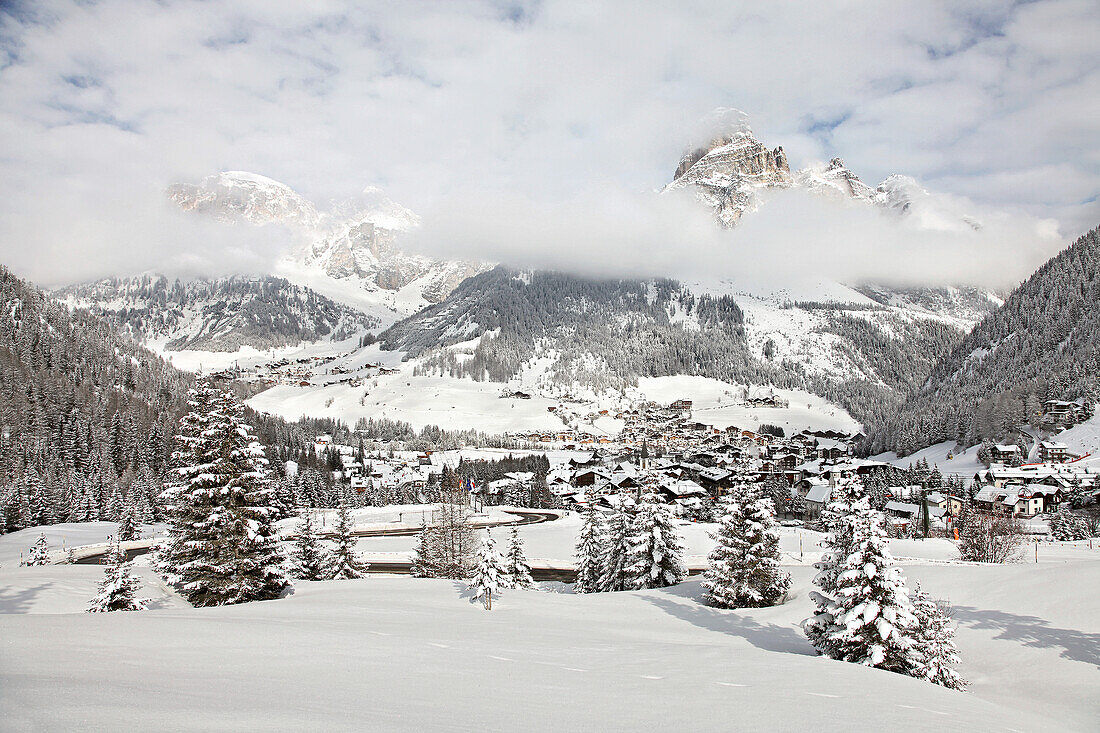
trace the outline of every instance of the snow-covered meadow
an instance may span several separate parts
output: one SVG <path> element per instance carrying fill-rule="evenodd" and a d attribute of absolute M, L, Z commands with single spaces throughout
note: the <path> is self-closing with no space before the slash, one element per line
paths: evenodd
<path fill-rule="evenodd" d="M 88 565 L 16 567 L 8 560 L 38 534 L 29 529 L 0 538 L 0 706 L 5 712 L 2 728 L 14 730 L 111 730 L 136 726 L 159 729 L 517 730 L 747 729 L 1010 731 L 1091 731 L 1100 711 L 1100 548 L 1081 543 L 1043 543 L 1038 561 L 995 567 L 950 562 L 954 548 L 947 540 L 891 541 L 910 581 L 952 604 L 968 692 L 957 693 L 907 677 L 816 657 L 798 626 L 813 608 L 808 595 L 821 536 L 805 529 L 783 529 L 783 562 L 794 578 L 788 603 L 769 609 L 723 611 L 702 605 L 698 576 L 669 589 L 576 596 L 560 583 L 546 583 L 538 591 L 506 591 L 487 613 L 457 582 L 379 575 L 356 581 L 298 582 L 286 599 L 195 610 L 162 585 L 141 557 L 134 563 L 152 610 L 138 613 L 84 614 L 103 569 Z M 568 564 L 579 521 L 569 515 L 561 520 L 521 527 L 529 556 Z M 709 549 L 708 525 L 682 525 L 688 563 L 695 566 Z M 358 540 L 360 552 L 404 553 L 412 549 L 412 537 L 371 537 Z M 67 542 L 98 541 L 110 524 L 68 525 L 53 536 Z"/>

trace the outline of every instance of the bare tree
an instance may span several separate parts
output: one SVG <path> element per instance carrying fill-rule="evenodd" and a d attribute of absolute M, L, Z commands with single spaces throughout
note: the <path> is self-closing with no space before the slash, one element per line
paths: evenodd
<path fill-rule="evenodd" d="M 1006 563 L 1018 560 L 1022 552 L 1024 538 L 1022 524 L 1013 516 L 965 509 L 958 519 L 960 538 L 958 547 L 961 559 L 969 561 L 995 563 Z"/>

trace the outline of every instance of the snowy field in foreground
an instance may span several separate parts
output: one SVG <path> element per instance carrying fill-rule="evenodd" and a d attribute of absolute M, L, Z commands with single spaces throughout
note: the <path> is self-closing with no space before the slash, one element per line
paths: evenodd
<path fill-rule="evenodd" d="M 969 693 L 956 693 L 908 678 L 815 657 L 797 625 L 809 612 L 812 569 L 795 558 L 799 534 L 787 529 L 782 544 L 794 582 L 791 601 L 774 609 L 721 611 L 700 604 L 698 578 L 666 590 L 577 596 L 552 583 L 542 591 L 508 591 L 489 613 L 468 602 L 461 587 L 451 582 L 379 576 L 357 581 L 298 583 L 291 598 L 217 609 L 190 609 L 142 566 L 136 570 L 155 609 L 141 614 L 81 614 L 102 572 L 96 565 L 0 568 L 0 700 L 5 730 L 111 730 L 123 728 L 233 730 L 351 730 L 667 730 L 807 730 L 1096 731 L 1100 682 L 1100 549 L 1044 544 L 1038 564 L 991 566 L 941 563 L 951 554 L 946 540 L 894 542 L 896 554 L 928 560 L 905 561 L 905 573 L 935 596 L 952 601 Z M 575 519 L 523 527 L 530 556 L 568 554 Z M 688 552 L 707 550 L 703 525 L 684 528 Z M 364 538 L 361 551 L 388 549 L 412 538 Z M 0 537 L 0 552 L 27 541 L 30 536 Z M 84 535 L 98 537 L 106 525 L 88 525 Z M 807 550 L 816 533 L 802 532 Z M 63 533 L 75 539 L 79 524 Z"/>

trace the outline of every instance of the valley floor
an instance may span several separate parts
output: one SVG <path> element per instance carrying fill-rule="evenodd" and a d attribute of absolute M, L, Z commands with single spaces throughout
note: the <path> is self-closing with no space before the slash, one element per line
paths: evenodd
<path fill-rule="evenodd" d="M 944 540 L 893 542 L 909 580 L 952 604 L 969 692 L 958 693 L 905 677 L 816 657 L 797 624 L 809 613 L 813 557 L 820 534 L 786 529 L 781 544 L 794 581 L 789 602 L 772 609 L 724 611 L 702 605 L 698 577 L 667 590 L 574 596 L 564 584 L 547 583 L 539 590 L 505 592 L 488 612 L 471 602 L 462 583 L 376 575 L 360 581 L 296 583 L 292 595 L 282 600 L 211 609 L 191 609 L 143 567 L 137 569 L 154 609 L 142 613 L 82 614 L 102 571 L 95 566 L 0 567 L 0 728 L 8 730 L 118 729 L 325 730 L 787 730 L 1091 731 L 1100 715 L 1100 550 L 1078 542 L 1042 545 L 1040 561 L 1006 566 L 951 563 L 951 544 Z M 531 555 L 568 561 L 577 519 L 571 518 L 521 528 Z M 410 538 L 360 539 L 363 552 L 402 552 Z M 684 525 L 688 555 L 707 552 L 706 525 Z M 30 536 L 0 537 L 4 559 Z M 110 525 L 96 524 L 84 531 L 91 538 Z"/>

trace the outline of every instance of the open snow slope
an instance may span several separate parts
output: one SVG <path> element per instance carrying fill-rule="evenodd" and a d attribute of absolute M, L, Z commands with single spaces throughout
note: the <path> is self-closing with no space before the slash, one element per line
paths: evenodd
<path fill-rule="evenodd" d="M 298 584 L 292 597 L 277 601 L 211 609 L 166 608 L 137 614 L 0 615 L 5 652 L 0 662 L 0 700 L 10 729 L 106 729 L 302 730 L 623 730 L 687 728 L 693 730 L 889 730 L 996 731 L 1089 730 L 1095 718 L 1096 634 L 1070 630 L 1009 608 L 965 605 L 963 642 L 971 660 L 965 671 L 996 674 L 997 700 L 989 700 L 981 689 L 964 695 L 900 676 L 815 657 L 794 622 L 807 610 L 808 571 L 796 574 L 795 600 L 782 608 L 722 612 L 700 605 L 698 580 L 660 591 L 582 596 L 517 590 L 501 596 L 491 613 L 470 603 L 462 586 L 448 581 L 376 577 L 358 581 Z M 1049 665 L 1056 665 L 1061 692 L 1055 700 L 1038 700 Z M 36 574 L 17 594 L 34 595 L 42 581 L 40 569 Z M 19 579 L 7 577 L 6 597 Z"/>
<path fill-rule="evenodd" d="M 960 452 L 953 441 L 946 441 L 928 447 L 901 458 L 893 451 L 871 456 L 871 460 L 883 461 L 904 468 L 923 459 L 931 466 L 938 467 L 943 475 L 956 474 L 968 481 L 972 479 L 975 473 L 986 468 L 977 458 L 978 445 Z"/>
<path fill-rule="evenodd" d="M 315 375 L 311 387 L 279 385 L 250 398 L 248 404 L 255 409 L 293 420 L 305 415 L 336 418 L 353 427 L 359 418 L 382 417 L 409 422 L 417 430 L 430 423 L 446 429 L 474 429 L 492 433 L 564 429 L 564 422 L 547 408 L 561 405 L 563 401 L 536 394 L 530 399 L 500 399 L 501 390 L 534 389 L 526 383 L 477 382 L 471 379 L 442 376 L 413 376 L 414 362 L 401 362 L 395 352 L 382 352 L 375 346 L 332 362 L 327 368 L 338 366 L 354 371 L 369 363 L 381 363 L 399 370 L 397 374 L 379 374 L 369 370 L 359 386 L 337 383 L 338 376 Z M 752 395 L 774 392 L 790 402 L 788 408 L 762 408 L 745 406 L 739 399 L 744 386 L 697 376 L 681 375 L 640 379 L 638 388 L 629 390 L 628 398 L 612 394 L 593 396 L 581 403 L 568 403 L 571 412 L 581 415 L 602 409 L 617 410 L 635 399 L 647 399 L 666 404 L 684 397 L 695 401 L 693 419 L 722 428 L 732 425 L 756 429 L 762 422 L 783 426 L 789 434 L 807 428 L 857 432 L 861 426 L 841 407 L 803 391 L 766 388 L 748 388 Z M 599 435 L 617 435 L 624 423 L 609 417 L 599 417 L 593 422 L 572 420 L 580 429 Z"/>
<path fill-rule="evenodd" d="M 142 596 L 154 598 L 154 610 L 137 614 L 81 614 L 102 572 L 95 565 L 0 569 L 0 710 L 0 728 L 14 730 L 111 730 L 135 727 L 163 730 L 517 730 L 790 730 L 1095 731 L 1100 708 L 1100 549 L 1069 543 L 1042 545 L 1040 562 L 1003 566 L 943 563 L 953 552 L 947 540 L 892 542 L 910 581 L 952 604 L 969 692 L 957 693 L 897 675 L 815 657 L 797 625 L 810 612 L 811 560 L 820 534 L 786 530 L 781 541 L 794 582 L 789 602 L 772 609 L 724 611 L 702 605 L 698 579 L 658 591 L 587 595 L 509 590 L 497 600 L 491 613 L 471 603 L 461 583 L 381 576 L 355 581 L 297 584 L 290 598 L 214 609 L 190 609 L 141 566 Z M 567 558 L 576 529 L 575 517 L 522 528 L 530 555 Z M 706 524 L 684 527 L 688 553 L 707 551 Z M 404 538 L 368 538 L 359 549 L 379 549 Z M 800 533 L 808 554 L 801 565 L 795 557 Z M 59 535 L 78 540 L 80 527 L 73 525 Z M 85 534 L 98 540 L 102 527 L 92 524 Z"/>

